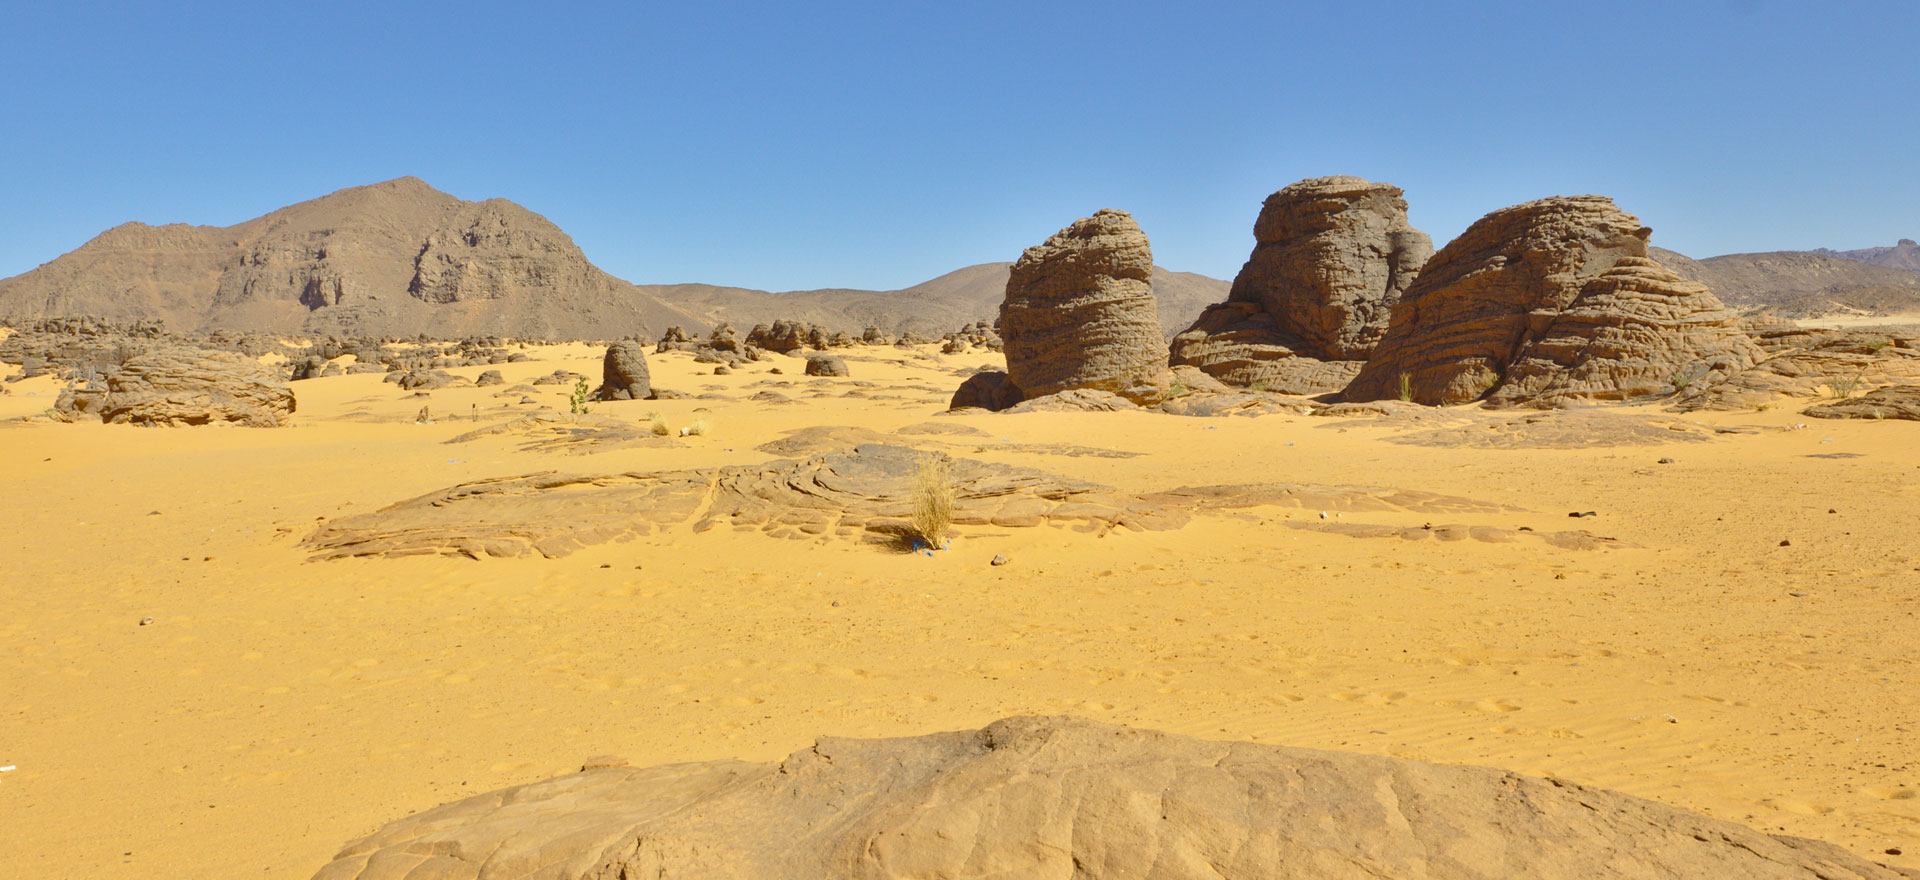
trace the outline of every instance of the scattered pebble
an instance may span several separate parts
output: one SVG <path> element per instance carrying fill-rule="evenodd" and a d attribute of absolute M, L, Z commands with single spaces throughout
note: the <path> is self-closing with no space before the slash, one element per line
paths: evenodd
<path fill-rule="evenodd" d="M 1669 457 L 1663 457 L 1657 460 L 1657 464 L 1671 464 L 1675 463 L 1675 460 Z"/>
<path fill-rule="evenodd" d="M 138 626 L 146 626 L 151 624 L 154 622 L 154 618 L 150 616 L 146 616 L 141 618 L 138 622 Z"/>
<path fill-rule="evenodd" d="M 993 566 L 1001 566 L 1007 564 L 1010 560 L 1003 554 L 996 554 L 992 559 L 990 563 Z"/>
<path fill-rule="evenodd" d="M 1567 515 L 1572 518 L 1592 517 L 1597 515 L 1597 511 L 1586 511 L 1584 512 L 1571 512 Z"/>
<path fill-rule="evenodd" d="M 1778 546 L 1784 547 L 1791 546 L 1791 541 L 1787 539 L 1783 539 L 1779 542 Z"/>

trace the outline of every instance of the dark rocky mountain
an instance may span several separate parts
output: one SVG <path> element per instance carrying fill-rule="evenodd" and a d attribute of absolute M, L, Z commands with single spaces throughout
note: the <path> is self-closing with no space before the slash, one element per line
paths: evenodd
<path fill-rule="evenodd" d="M 473 336 L 604 339 L 632 335 L 655 337 L 672 325 L 701 333 L 722 320 L 744 328 L 786 317 L 856 334 L 870 324 L 895 335 L 909 330 L 936 336 L 971 322 L 995 317 L 1008 275 L 1008 262 L 964 268 L 903 291 L 827 290 L 779 293 L 702 285 L 637 285 L 611 276 L 590 263 L 569 236 L 544 217 L 506 199 L 467 202 L 410 177 L 340 191 L 228 227 L 129 223 L 109 229 L 79 248 L 27 273 L 0 281 L 0 319 L 15 321 L 86 315 L 118 322 L 158 321 L 174 332 L 243 330 L 293 334 Z M 1206 304 L 1225 298 L 1226 281 L 1155 269 L 1164 325 L 1183 328 Z"/>

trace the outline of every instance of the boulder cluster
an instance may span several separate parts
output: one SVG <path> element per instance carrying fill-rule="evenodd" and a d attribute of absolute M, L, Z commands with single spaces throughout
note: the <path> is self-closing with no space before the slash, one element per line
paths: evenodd
<path fill-rule="evenodd" d="M 1603 195 L 1546 198 L 1494 211 L 1436 253 L 1428 236 L 1410 225 L 1402 189 L 1345 175 L 1302 180 L 1268 196 L 1254 225 L 1255 247 L 1224 301 L 1209 307 L 1164 350 L 1155 316 L 1149 243 L 1128 214 L 1105 209 L 1070 226 L 1023 254 L 1012 270 L 998 324 L 1007 358 L 1007 372 L 980 372 L 966 379 L 950 401 L 953 407 L 1108 410 L 1142 406 L 1187 414 L 1262 411 L 1257 395 L 1294 395 L 1354 403 L 1394 400 L 1430 405 L 1483 402 L 1489 406 L 1550 408 L 1596 402 L 1669 400 L 1690 409 L 1751 397 L 1708 389 L 1807 390 L 1792 380 L 1835 358 L 1808 347 L 1770 347 L 1705 285 L 1682 277 L 1650 255 L 1650 230 Z M 1902 381 L 1911 369 L 1900 340 L 1885 340 L 1855 373 Z"/>

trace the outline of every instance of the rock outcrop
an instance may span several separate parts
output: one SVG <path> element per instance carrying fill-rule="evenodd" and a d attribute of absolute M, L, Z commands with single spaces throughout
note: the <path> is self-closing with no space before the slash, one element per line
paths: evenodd
<path fill-rule="evenodd" d="M 621 340 L 610 344 L 603 360 L 603 382 L 594 395 L 599 400 L 632 400 L 647 399 L 652 396 L 645 344 L 636 340 Z"/>
<path fill-rule="evenodd" d="M 94 416 L 105 422 L 152 426 L 186 426 L 226 424 L 254 427 L 278 427 L 295 411 L 295 400 L 285 381 L 273 370 L 244 355 L 218 350 L 171 348 L 138 355 L 104 376 L 104 388 L 78 388 L 64 393 L 54 409 L 68 420 Z"/>
<path fill-rule="evenodd" d="M 1820 418 L 1843 419 L 1892 419 L 1920 421 L 1920 385 L 1898 385 L 1874 390 L 1858 398 L 1846 398 L 1806 408 L 1804 414 Z"/>
<path fill-rule="evenodd" d="M 1920 336 L 1871 330 L 1843 330 L 1799 328 L 1788 325 L 1762 329 L 1755 335 L 1765 357 L 1753 366 L 1715 383 L 1695 383 L 1683 391 L 1675 405 L 1681 410 L 1736 409 L 1770 406 L 1782 396 L 1808 398 L 1840 394 L 1842 389 L 1862 390 L 1893 384 L 1920 384 Z"/>
<path fill-rule="evenodd" d="M 726 761 L 653 767 L 601 766 L 555 779 L 476 796 L 397 821 L 345 847 L 314 880 L 471 880 L 609 878 L 983 878 L 1147 877 L 1177 880 L 1232 878 L 1582 878 L 1706 877 L 1900 880 L 1902 875 L 1827 843 L 1781 836 L 1602 789 L 1492 769 L 1243 742 L 1215 742 L 1064 717 L 1014 717 L 981 729 L 898 739 L 824 738 L 774 764 Z"/>
<path fill-rule="evenodd" d="M 1094 389 L 1114 392 L 1138 403 L 1154 403 L 1166 396 L 1170 381 L 1166 346 L 1157 316 L 1151 282 L 1152 262 L 1149 241 L 1129 214 L 1108 209 L 1077 221 L 1039 245 L 1027 249 L 1011 270 L 998 323 L 1007 358 L 1009 379 L 1025 399 L 1073 389 Z"/>
<path fill-rule="evenodd" d="M 1409 225 L 1402 189 L 1347 175 L 1302 180 L 1268 196 L 1254 227 L 1256 247 L 1235 280 L 1227 301 L 1208 308 L 1192 326 L 1173 339 L 1172 364 L 1195 366 L 1228 384 L 1301 394 L 1337 391 L 1345 386 L 1385 333 L 1390 311 L 1433 253 L 1430 237 Z"/>
<path fill-rule="evenodd" d="M 1604 196 L 1546 198 L 1490 213 L 1433 257 L 1394 308 L 1385 337 L 1342 396 L 1349 402 L 1401 398 L 1424 404 L 1455 404 L 1486 398 L 1500 405 L 1550 405 L 1578 400 L 1605 400 L 1675 392 L 1675 377 L 1724 375 L 1750 366 L 1760 355 L 1733 317 L 1705 287 L 1685 281 L 1647 258 L 1650 231 Z"/>

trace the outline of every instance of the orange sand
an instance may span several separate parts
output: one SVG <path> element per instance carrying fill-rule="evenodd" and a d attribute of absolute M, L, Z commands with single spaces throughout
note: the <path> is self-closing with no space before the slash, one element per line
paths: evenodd
<path fill-rule="evenodd" d="M 820 397 L 790 357 L 715 378 L 680 354 L 652 358 L 657 385 L 693 393 L 715 386 L 732 399 L 596 404 L 595 413 L 711 423 L 688 447 L 574 455 L 520 453 L 512 436 L 444 446 L 446 438 L 505 417 L 495 388 L 434 391 L 435 424 L 412 423 L 420 404 L 371 374 L 299 382 L 296 427 L 259 431 L 0 422 L 0 767 L 6 874 L 48 877 L 307 877 L 346 841 L 401 815 L 469 794 L 571 771 L 588 755 L 619 754 L 638 764 L 730 757 L 770 760 L 825 734 L 881 737 L 971 727 L 1014 713 L 1064 713 L 1191 734 L 1488 765 L 1598 784 L 1772 830 L 1832 840 L 1876 860 L 1920 868 L 1920 459 L 1920 424 L 1807 420 L 1794 407 L 1689 417 L 1705 425 L 1765 425 L 1764 433 L 1667 446 L 1555 450 L 1430 449 L 1383 443 L 1397 428 L 1288 415 L 1208 420 L 1144 414 L 973 415 L 956 419 L 995 434 L 973 454 L 1144 491 L 1187 484 L 1273 480 L 1396 486 L 1469 496 L 1535 511 L 1448 521 L 1597 531 L 1641 549 L 1568 552 L 1543 545 L 1358 539 L 1281 527 L 1315 512 L 1256 508 L 1163 533 L 974 528 L 933 559 L 838 541 L 804 543 L 751 534 L 680 532 L 549 560 L 398 559 L 308 563 L 297 544 L 318 519 L 360 512 L 461 480 L 545 470 L 667 469 L 764 460 L 752 447 L 802 425 L 851 424 L 886 430 L 932 419 L 965 366 L 993 355 L 915 356 L 889 349 L 856 349 L 848 359 L 868 398 Z M 503 368 L 510 385 L 564 367 L 598 377 L 597 350 L 565 345 Z M 1132 449 L 1138 458 L 1079 458 L 995 451 L 997 439 Z M 47 377 L 9 385 L 0 419 L 45 410 L 58 387 Z M 768 407 L 743 399 L 768 378 L 792 380 L 798 405 Z M 566 387 L 542 386 L 539 399 L 564 411 Z"/>

